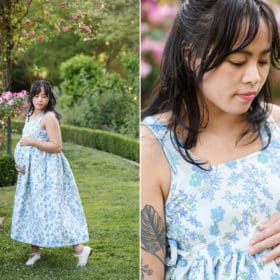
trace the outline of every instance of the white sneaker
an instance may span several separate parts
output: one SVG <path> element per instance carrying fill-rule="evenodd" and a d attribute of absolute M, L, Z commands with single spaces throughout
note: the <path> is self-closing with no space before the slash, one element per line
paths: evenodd
<path fill-rule="evenodd" d="M 36 263 L 40 258 L 40 253 L 33 253 L 31 254 L 30 254 L 28 259 L 26 263 L 26 265 L 32 265 Z"/>
<path fill-rule="evenodd" d="M 83 246 L 83 250 L 81 254 L 77 255 L 74 255 L 78 258 L 78 262 L 77 266 L 86 266 L 89 256 L 92 254 L 92 250 L 91 248 L 87 246 Z"/>

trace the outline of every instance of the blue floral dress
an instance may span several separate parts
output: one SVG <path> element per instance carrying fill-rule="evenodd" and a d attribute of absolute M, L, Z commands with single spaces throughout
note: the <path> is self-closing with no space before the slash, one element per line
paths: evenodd
<path fill-rule="evenodd" d="M 268 119 L 272 134 L 271 142 L 268 148 L 228 162 L 214 166 L 210 171 L 205 171 L 185 161 L 174 147 L 172 143 L 173 134 L 167 126 L 159 119 L 153 116 L 144 119 L 143 124 L 153 132 L 162 147 L 170 166 L 171 174 L 171 183 L 169 195 L 165 205 L 165 212 L 167 236 L 166 279 L 204 280 L 280 280 L 280 267 L 273 262 L 264 265 L 260 259 L 266 252 L 251 256 L 247 253 L 250 239 L 254 234 L 258 232 L 257 225 L 266 221 L 271 215 L 280 210 L 280 130 L 272 119 Z M 263 128 L 261 132 L 263 143 L 266 143 L 267 135 Z"/>
<path fill-rule="evenodd" d="M 25 169 L 25 174 L 19 174 L 15 196 L 11 232 L 11 238 L 18 241 L 42 247 L 55 247 L 73 245 L 83 243 L 89 240 L 87 225 L 76 184 L 69 164 L 62 152 L 56 153 L 49 153 L 32 146 L 20 146 L 18 142 L 14 155 L 16 164 L 20 167 Z M 38 118 L 32 121 L 26 120 L 23 132 L 23 136 L 29 136 L 42 141 L 47 141 L 48 137 L 47 133 L 41 126 L 41 120 L 44 114 L 41 114 Z"/>

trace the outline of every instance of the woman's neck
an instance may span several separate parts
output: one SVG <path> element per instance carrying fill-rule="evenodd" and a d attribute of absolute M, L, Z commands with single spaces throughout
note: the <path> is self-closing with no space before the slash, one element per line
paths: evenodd
<path fill-rule="evenodd" d="M 41 114 L 43 111 L 44 110 L 34 110 L 33 115 L 33 116 L 37 116 Z"/>

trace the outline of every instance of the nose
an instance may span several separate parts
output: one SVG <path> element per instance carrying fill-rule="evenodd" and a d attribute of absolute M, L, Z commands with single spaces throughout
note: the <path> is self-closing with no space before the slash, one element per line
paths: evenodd
<path fill-rule="evenodd" d="M 248 84 L 254 85 L 258 84 L 261 80 L 260 70 L 257 64 L 253 63 L 251 64 L 249 64 L 245 70 L 245 72 L 243 76 L 243 83 Z"/>

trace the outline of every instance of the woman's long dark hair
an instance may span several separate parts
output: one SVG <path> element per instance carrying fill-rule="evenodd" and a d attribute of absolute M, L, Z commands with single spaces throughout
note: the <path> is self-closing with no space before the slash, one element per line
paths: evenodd
<path fill-rule="evenodd" d="M 174 132 L 174 145 L 183 157 L 187 161 L 200 167 L 204 164 L 193 159 L 189 150 L 196 145 L 200 130 L 207 125 L 208 111 L 203 97 L 198 95 L 203 76 L 206 72 L 220 65 L 228 55 L 244 48 L 252 42 L 258 32 L 261 18 L 263 18 L 271 31 L 272 41 L 271 64 L 276 68 L 280 58 L 280 44 L 277 24 L 273 12 L 267 4 L 259 0 L 190 0 L 183 2 L 178 12 L 165 47 L 160 72 L 160 78 L 158 88 L 152 101 L 142 112 L 142 118 L 153 115 L 170 111 L 172 115 L 169 125 L 170 130 Z M 253 102 L 250 109 L 246 114 L 249 125 L 249 129 L 244 132 L 241 137 L 252 131 L 257 133 L 256 140 L 260 135 L 260 128 L 264 127 L 268 135 L 268 141 L 265 146 L 266 147 L 270 144 L 271 135 L 267 120 L 269 112 L 268 103 L 271 103 L 271 90 L 268 78 L 260 92 Z M 187 133 L 182 144 L 177 132 L 179 128 Z M 240 30 L 245 31 L 240 43 Z M 198 102 L 202 99 L 202 104 Z M 200 64 L 196 65 L 197 60 Z"/>
<path fill-rule="evenodd" d="M 45 93 L 49 99 L 48 105 L 46 107 L 44 111 L 45 113 L 49 111 L 51 111 L 55 113 L 57 119 L 59 120 L 61 119 L 61 115 L 55 110 L 56 100 L 56 99 L 52 90 L 52 88 L 49 82 L 44 80 L 36 80 L 31 86 L 31 87 L 28 98 L 28 102 L 29 106 L 28 111 L 28 115 L 27 113 L 28 119 L 34 112 L 34 106 L 32 101 L 33 97 L 41 92 L 42 88 L 43 88 Z"/>

